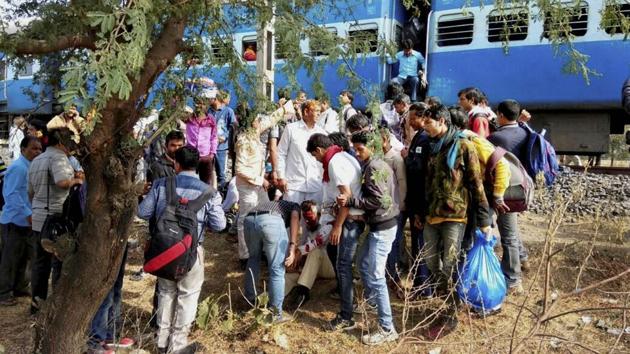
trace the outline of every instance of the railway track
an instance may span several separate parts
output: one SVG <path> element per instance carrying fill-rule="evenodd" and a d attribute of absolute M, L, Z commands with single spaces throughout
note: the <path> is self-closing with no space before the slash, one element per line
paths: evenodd
<path fill-rule="evenodd" d="M 616 167 L 594 166 L 583 166 L 567 165 L 563 165 L 570 168 L 576 171 L 582 172 L 586 171 L 591 173 L 611 175 L 630 175 L 630 167 Z"/>

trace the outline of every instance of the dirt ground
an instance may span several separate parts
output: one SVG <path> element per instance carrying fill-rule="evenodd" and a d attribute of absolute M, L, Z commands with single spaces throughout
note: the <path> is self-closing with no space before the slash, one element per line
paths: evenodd
<path fill-rule="evenodd" d="M 540 267 L 547 220 L 543 216 L 525 215 L 520 218 L 521 233 L 530 253 L 531 270 L 524 275 L 525 294 L 507 297 L 501 313 L 482 319 L 463 309 L 459 312 L 459 326 L 455 332 L 434 342 L 426 340 L 422 335 L 422 331 L 441 302 L 437 299 L 426 300 L 406 305 L 391 295 L 396 326 L 404 340 L 375 348 L 362 345 L 360 339 L 361 333 L 376 327 L 374 315 L 356 317 L 363 322 L 361 328 L 346 334 L 324 332 L 320 327 L 338 311 L 338 301 L 330 299 L 327 294 L 335 286 L 333 281 L 318 280 L 312 292 L 312 299 L 293 315 L 295 321 L 271 327 L 258 326 L 251 312 L 243 314 L 248 307 L 241 294 L 243 273 L 239 269 L 235 254 L 236 245 L 228 241 L 225 234 L 214 234 L 206 236 L 205 279 L 201 299 L 211 297 L 214 313 L 206 330 L 195 328 L 191 338 L 203 345 L 205 353 L 388 353 L 509 353 L 511 338 L 514 346 L 524 339 L 536 321 L 536 314 L 540 313 L 544 281 L 544 267 Z M 630 274 L 576 297 L 564 299 L 563 295 L 576 289 L 576 277 L 580 276 L 579 289 L 617 274 L 630 267 L 630 249 L 629 220 L 603 223 L 587 261 L 595 223 L 591 221 L 563 225 L 558 232 L 556 250 L 562 250 L 553 259 L 550 269 L 550 297 L 560 296 L 553 314 L 587 308 L 592 310 L 573 313 L 549 321 L 525 341 L 524 353 L 542 352 L 573 353 L 596 352 L 630 353 L 630 313 L 610 307 L 630 307 Z M 126 335 L 136 338 L 143 349 L 154 353 L 150 330 L 147 325 L 150 315 L 155 278 L 149 275 L 137 283 L 128 277 L 142 266 L 142 255 L 138 249 L 130 253 L 124 286 L 123 305 Z M 0 354 L 3 346 L 6 353 L 28 353 L 31 349 L 31 324 L 28 314 L 29 300 L 22 298 L 16 307 L 0 309 Z M 144 228 L 136 224 L 134 237 L 140 237 Z M 617 334 L 624 328 L 628 328 L 628 334 Z"/>

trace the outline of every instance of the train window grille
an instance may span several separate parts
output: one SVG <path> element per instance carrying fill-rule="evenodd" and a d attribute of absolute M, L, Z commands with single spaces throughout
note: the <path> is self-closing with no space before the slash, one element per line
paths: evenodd
<path fill-rule="evenodd" d="M 288 57 L 287 52 L 286 43 L 282 38 L 282 37 L 276 34 L 274 35 L 275 43 L 275 59 L 285 59 Z"/>
<path fill-rule="evenodd" d="M 566 3 L 562 5 L 565 8 L 559 8 L 555 10 L 545 12 L 545 18 L 543 26 L 543 37 L 549 39 L 551 33 L 560 38 L 566 37 L 567 33 L 572 36 L 579 37 L 586 35 L 588 26 L 588 4 L 585 2 L 580 2 L 578 7 L 572 3 Z"/>
<path fill-rule="evenodd" d="M 33 64 L 31 63 L 25 63 L 23 67 L 19 68 L 19 70 L 17 73 L 18 77 L 25 77 L 32 76 L 33 74 Z"/>
<path fill-rule="evenodd" d="M 612 2 L 607 4 L 605 8 L 602 11 L 601 27 L 610 35 L 627 33 L 630 29 L 630 2 Z"/>
<path fill-rule="evenodd" d="M 497 10 L 493 10 L 488 17 L 488 42 L 504 42 L 525 40 L 528 34 L 529 14 L 527 9 L 522 8 L 520 9 L 509 9 L 501 11 Z"/>
<path fill-rule="evenodd" d="M 369 53 L 377 52 L 378 46 L 378 28 L 368 28 L 366 29 L 352 29 L 348 31 L 348 36 L 349 46 L 350 50 L 358 54 L 366 52 L 366 48 Z"/>
<path fill-rule="evenodd" d="M 442 47 L 447 46 L 465 45 L 471 43 L 473 39 L 474 21 L 474 16 L 471 14 L 462 14 L 446 15 L 442 16 L 438 19 L 437 30 L 437 45 Z"/>
<path fill-rule="evenodd" d="M 229 53 L 232 49 L 232 44 L 225 39 L 220 38 L 216 38 L 211 41 L 210 47 L 213 63 L 219 65 L 223 65 L 228 61 Z"/>
<path fill-rule="evenodd" d="M 311 56 L 322 56 L 330 54 L 331 45 L 335 46 L 334 45 L 337 41 L 333 40 L 328 43 L 319 41 L 315 41 L 311 38 L 309 41 L 309 51 Z M 327 28 L 327 31 L 331 34 L 330 38 L 332 39 L 337 37 L 337 30 L 334 28 Z"/>
<path fill-rule="evenodd" d="M 396 45 L 398 49 L 402 48 L 403 33 L 403 29 L 402 26 L 398 25 L 395 25 L 394 32 L 394 36 L 393 40 L 394 40 Z"/>

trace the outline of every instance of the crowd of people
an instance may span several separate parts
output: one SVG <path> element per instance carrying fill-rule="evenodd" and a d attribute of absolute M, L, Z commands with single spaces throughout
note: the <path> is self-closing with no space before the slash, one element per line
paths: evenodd
<path fill-rule="evenodd" d="M 489 235 L 496 219 L 503 249 L 501 266 L 511 294 L 522 293 L 522 271 L 527 268 L 527 251 L 519 237 L 517 214 L 505 204 L 504 195 L 511 177 L 507 161 L 489 162 L 497 146 L 524 160 L 528 132 L 522 125 L 530 116 L 513 100 L 502 101 L 494 113 L 479 88 L 465 88 L 458 93 L 459 105 L 446 108 L 436 96 L 419 103 L 405 94 L 400 86 L 394 87 L 394 97 L 380 105 L 381 112 L 361 112 L 353 106 L 353 93 L 345 90 L 339 94 L 340 110 L 335 112 L 328 97 L 309 99 L 304 91 L 292 98 L 287 90 L 280 90 L 276 110 L 268 114 L 257 114 L 244 103 L 231 110 L 229 94 L 210 83 L 198 92 L 179 127 L 145 150 L 139 180 L 146 183 L 136 215 L 148 221 L 152 238 L 175 193 L 180 201 L 206 197 L 196 213 L 195 263 L 176 279 L 157 277 L 151 325 L 156 331 L 156 346 L 163 353 L 185 353 L 195 351 L 188 341 L 204 279 L 204 231 L 220 232 L 227 229 L 226 215 L 238 205 L 234 256 L 245 273 L 243 287 L 248 304 L 261 306 L 260 262 L 265 258 L 268 271 L 266 291 L 274 323 L 286 322 L 292 312 L 309 301 L 317 278 L 336 279 L 329 296 L 340 301 L 338 314 L 323 327 L 330 331 L 346 331 L 356 327 L 353 317 L 363 306 L 378 316 L 378 328 L 361 337 L 364 344 L 375 345 L 398 340 L 389 295 L 412 300 L 445 296 L 448 307 L 428 329 L 426 336 L 432 340 L 455 329 L 460 302 L 454 290 L 458 277 L 456 268 L 472 245 L 476 228 Z M 12 129 L 11 162 L 4 176 L 0 273 L 0 306 L 16 305 L 16 297 L 31 296 L 31 313 L 36 315 L 47 296 L 51 272 L 53 291 L 65 257 L 46 229 L 49 216 L 64 212 L 64 202 L 75 193 L 85 193 L 83 171 L 75 154 L 85 122 L 74 107 L 46 123 L 16 119 Z M 89 352 L 103 353 L 134 344 L 132 339 L 120 337 L 121 326 L 120 311 L 126 252 L 118 278 L 93 319 L 89 335 Z M 140 140 L 156 119 L 141 120 L 133 135 Z M 362 294 L 354 294 L 354 265 L 363 284 Z M 404 251 L 406 226 L 410 226 L 411 258 Z M 413 284 L 409 290 L 402 280 L 406 270 L 412 273 Z M 30 261 L 30 277 L 25 273 Z"/>

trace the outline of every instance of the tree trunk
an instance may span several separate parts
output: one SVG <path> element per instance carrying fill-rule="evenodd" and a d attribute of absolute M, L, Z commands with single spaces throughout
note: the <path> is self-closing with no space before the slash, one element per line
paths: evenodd
<path fill-rule="evenodd" d="M 88 157 L 83 161 L 86 173 L 87 193 L 86 217 L 79 229 L 77 252 L 64 261 L 61 277 L 53 294 L 46 302 L 35 326 L 34 352 L 49 354 L 82 354 L 86 341 L 86 334 L 93 317 L 106 295 L 110 291 L 117 276 L 128 235 L 129 226 L 134 215 L 137 204 L 137 196 L 133 183 L 137 159 L 142 149 L 129 147 L 130 132 L 142 109 L 141 97 L 147 93 L 160 73 L 167 69 L 175 57 L 183 48 L 182 41 L 186 24 L 185 10 L 165 21 L 160 35 L 154 42 L 145 59 L 145 65 L 140 74 L 132 79 L 132 90 L 128 100 L 110 99 L 101 113 L 101 119 L 90 136 L 82 138 L 90 150 Z"/>
<path fill-rule="evenodd" d="M 79 230 L 77 252 L 64 261 L 61 277 L 52 297 L 45 303 L 41 316 L 37 320 L 34 352 L 68 354 L 82 352 L 92 318 L 106 295 L 111 289 L 118 273 L 127 239 L 129 226 L 134 215 L 137 199 L 132 183 L 136 159 L 132 157 L 115 156 L 120 153 L 114 150 L 118 144 L 111 144 L 110 146 L 91 154 L 86 161 L 88 200 L 86 207 L 86 217 Z"/>

